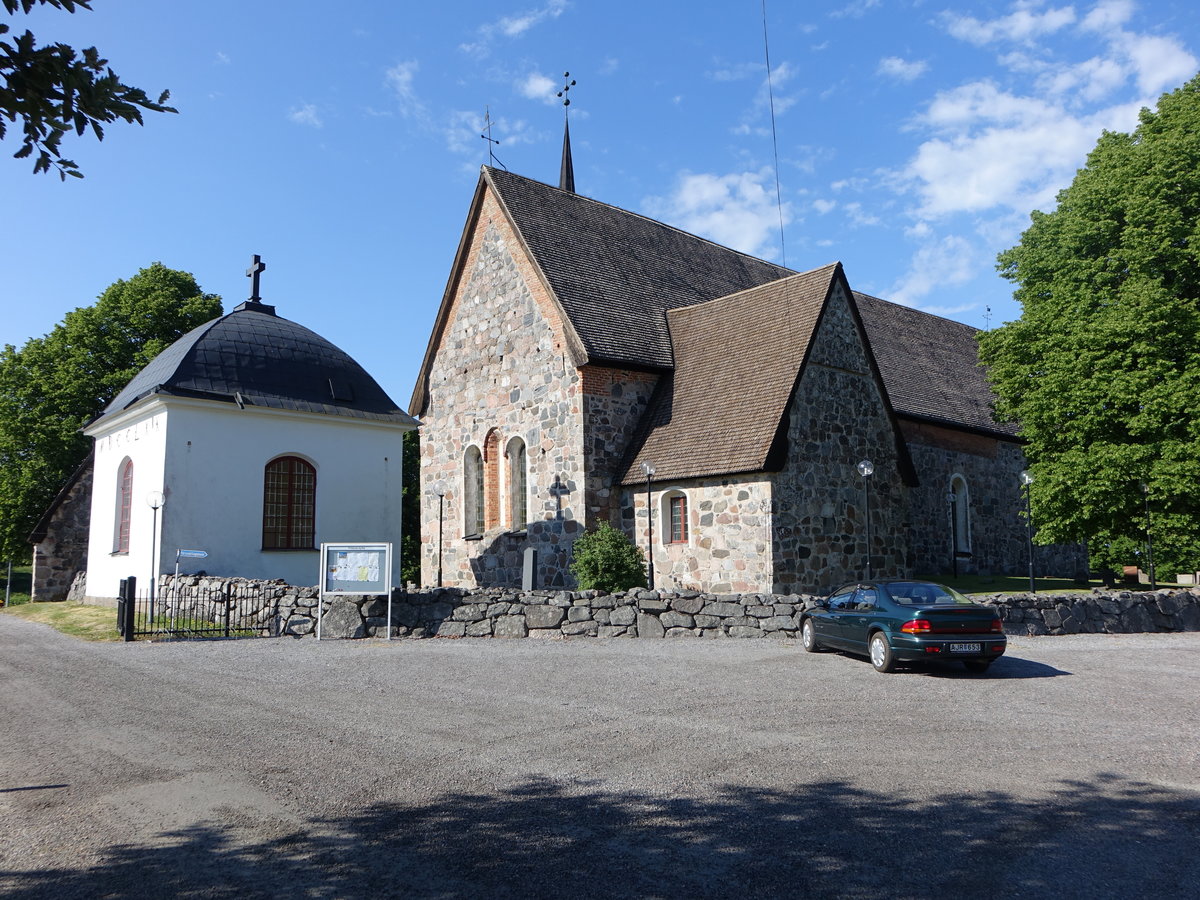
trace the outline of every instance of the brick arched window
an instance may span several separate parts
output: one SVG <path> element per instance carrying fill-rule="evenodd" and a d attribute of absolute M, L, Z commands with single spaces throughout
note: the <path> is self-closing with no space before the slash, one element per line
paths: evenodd
<path fill-rule="evenodd" d="M 283 456 L 270 461 L 264 470 L 263 549 L 315 549 L 315 498 L 316 470 L 310 463 L 296 456 Z"/>
<path fill-rule="evenodd" d="M 486 530 L 500 526 L 500 435 L 496 429 L 491 429 L 485 439 L 483 452 L 484 470 L 484 521 Z"/>
<path fill-rule="evenodd" d="M 527 458 L 525 442 L 520 438 L 516 437 L 509 442 L 506 455 L 508 460 L 509 526 L 513 531 L 526 531 L 528 517 L 527 484 Z"/>
<path fill-rule="evenodd" d="M 126 457 L 119 469 L 119 480 L 117 496 L 117 521 L 114 533 L 114 553 L 128 553 L 130 545 L 130 527 L 132 507 L 133 487 L 133 462 Z"/>
<path fill-rule="evenodd" d="M 484 528 L 484 474 L 482 454 L 477 446 L 473 445 L 467 448 L 464 459 L 464 504 L 463 511 L 464 517 L 463 526 L 464 534 L 468 536 L 482 535 Z"/>

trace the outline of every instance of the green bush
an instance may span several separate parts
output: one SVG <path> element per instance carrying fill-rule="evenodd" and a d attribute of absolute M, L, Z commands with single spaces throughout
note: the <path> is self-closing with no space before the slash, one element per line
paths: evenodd
<path fill-rule="evenodd" d="M 617 530 L 606 522 L 601 522 L 596 530 L 585 533 L 573 544 L 573 559 L 570 568 L 581 590 L 597 590 L 610 593 L 646 586 L 646 563 L 644 554 L 624 533 Z"/>

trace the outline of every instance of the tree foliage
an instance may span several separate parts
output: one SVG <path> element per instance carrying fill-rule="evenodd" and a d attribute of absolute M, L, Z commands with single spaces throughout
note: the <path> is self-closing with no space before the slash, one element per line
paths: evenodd
<path fill-rule="evenodd" d="M 608 522 L 601 521 L 597 530 L 584 533 L 573 545 L 573 558 L 570 568 L 582 590 L 597 590 L 609 593 L 646 586 L 646 563 L 644 554 L 624 533 L 614 529 Z"/>
<path fill-rule="evenodd" d="M 1040 541 L 1088 540 L 1092 547 L 1141 546 L 1149 507 L 1158 571 L 1194 571 L 1200 563 L 1200 362 L 1200 80 L 1199 76 L 1162 99 L 1155 111 L 1143 110 L 1135 133 L 1105 133 L 1051 213 L 1035 212 L 1018 245 L 999 255 L 999 272 L 1015 284 L 1022 317 L 981 337 L 981 355 L 998 396 L 999 417 L 1019 423 L 1035 480 L 1032 491 Z"/>
<path fill-rule="evenodd" d="M 46 336 L 29 340 L 21 349 L 6 344 L 0 356 L 0 557 L 24 559 L 29 553 L 27 537 L 64 482 L 87 455 L 90 442 L 78 430 L 97 416 L 130 379 L 155 356 L 189 330 L 221 314 L 220 297 L 202 292 L 192 275 L 155 263 L 127 281 L 118 281 L 103 292 L 93 306 L 73 310 Z"/>
<path fill-rule="evenodd" d="M 403 440 L 402 494 L 401 509 L 402 532 L 400 549 L 402 584 L 421 584 L 421 552 L 420 543 L 421 533 L 420 500 L 420 447 L 418 430 L 405 432 Z"/>
<path fill-rule="evenodd" d="M 165 105 L 170 93 L 164 90 L 155 102 L 140 89 L 123 84 L 94 46 L 80 51 L 60 42 L 40 47 L 29 30 L 8 40 L 9 26 L 0 22 L 0 140 L 5 137 L 8 122 L 22 122 L 24 141 L 13 157 L 26 158 L 34 155 L 34 173 L 48 172 L 53 167 L 64 181 L 67 175 L 83 177 L 76 164 L 60 154 L 61 139 L 72 130 L 81 137 L 89 129 L 99 141 L 104 137 L 103 125 L 116 121 L 143 123 L 142 110 L 176 113 L 175 109 Z M 1 0 L 8 14 L 27 13 L 38 3 L 73 13 L 78 8 L 90 10 L 90 0 Z"/>

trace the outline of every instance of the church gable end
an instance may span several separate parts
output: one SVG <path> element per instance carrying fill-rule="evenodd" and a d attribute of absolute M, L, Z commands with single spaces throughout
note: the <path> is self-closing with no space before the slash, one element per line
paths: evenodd
<path fill-rule="evenodd" d="M 521 240 L 493 193 L 485 185 L 447 293 L 422 374 L 422 493 L 423 572 L 431 582 L 440 568 L 448 584 L 513 584 L 521 582 L 522 552 L 528 545 L 537 549 L 544 583 L 564 584 L 569 536 L 578 532 L 582 516 L 583 442 L 579 373 L 570 348 L 569 330 Z M 484 482 L 469 524 L 465 501 L 472 488 L 465 477 L 468 451 L 481 453 Z M 524 452 L 520 462 L 507 457 L 515 446 Z M 524 480 L 525 497 L 514 499 L 513 492 Z M 439 501 L 434 488 L 440 484 L 445 496 Z M 440 522 L 443 535 L 440 550 L 437 543 Z"/>
<path fill-rule="evenodd" d="M 844 280 L 837 281 L 830 293 L 787 416 L 786 462 L 775 477 L 773 543 L 775 589 L 782 592 L 809 591 L 866 575 L 865 489 L 871 490 L 871 573 L 876 576 L 904 574 L 904 472 L 908 462 L 898 442 L 896 426 L 854 312 Z M 864 458 L 874 463 L 874 474 L 865 480 L 855 467 Z"/>

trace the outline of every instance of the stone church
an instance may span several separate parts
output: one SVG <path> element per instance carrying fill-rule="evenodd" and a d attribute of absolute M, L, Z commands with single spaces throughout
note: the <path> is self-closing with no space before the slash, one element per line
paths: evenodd
<path fill-rule="evenodd" d="M 854 578 L 951 572 L 1024 573 L 1028 564 L 1020 473 L 1025 464 L 1015 427 L 992 418 L 992 394 L 978 363 L 974 328 L 856 292 L 840 262 L 799 273 L 574 192 L 567 149 L 558 188 L 492 167 L 483 167 L 408 412 L 421 420 L 422 567 L 425 584 L 520 586 L 526 549 L 536 550 L 535 587 L 569 587 L 572 542 L 605 520 L 651 551 L 655 587 L 711 591 L 788 593 L 820 590 Z M 1073 575 L 1086 565 L 1080 548 L 1038 547 L 1038 573 Z"/>

